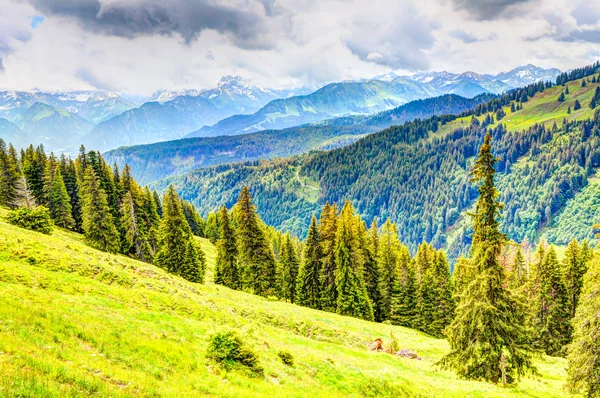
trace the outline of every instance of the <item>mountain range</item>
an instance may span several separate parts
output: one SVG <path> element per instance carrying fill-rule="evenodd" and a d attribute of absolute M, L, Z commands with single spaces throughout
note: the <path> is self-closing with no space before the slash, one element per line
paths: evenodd
<path fill-rule="evenodd" d="M 227 136 L 190 138 L 129 147 L 123 147 L 106 152 L 103 157 L 110 163 L 116 162 L 119 166 L 130 165 L 135 179 L 145 184 L 171 176 L 185 173 L 197 168 L 235 162 L 243 162 L 296 155 L 314 150 L 331 149 L 351 144 L 365 135 L 396 124 L 400 124 L 411 120 L 439 115 L 462 113 L 490 100 L 495 95 L 483 94 L 471 99 L 464 98 L 453 94 L 414 101 L 396 108 L 373 115 L 344 117 L 278 130 L 268 130 L 246 134 Z"/>
<path fill-rule="evenodd" d="M 471 72 L 456 74 L 445 72 L 433 72 L 400 77 L 392 73 L 372 79 L 331 83 L 315 91 L 315 87 L 309 86 L 296 89 L 269 89 L 253 86 L 240 77 L 224 76 L 215 88 L 203 90 L 169 90 L 157 92 L 140 105 L 127 100 L 128 96 L 110 93 L 88 91 L 47 93 L 38 91 L 27 92 L 5 91 L 0 93 L 0 117 L 13 124 L 3 123 L 0 127 L 0 137 L 18 136 L 16 143 L 26 145 L 30 143 L 45 142 L 48 150 L 65 150 L 73 153 L 81 143 L 101 151 L 127 146 L 191 137 L 243 134 L 262 130 L 287 128 L 343 116 L 368 115 L 394 108 L 414 100 L 450 94 L 471 98 L 483 93 L 500 93 L 514 87 L 540 80 L 553 80 L 560 71 L 527 65 L 499 75 L 481 75 Z"/>

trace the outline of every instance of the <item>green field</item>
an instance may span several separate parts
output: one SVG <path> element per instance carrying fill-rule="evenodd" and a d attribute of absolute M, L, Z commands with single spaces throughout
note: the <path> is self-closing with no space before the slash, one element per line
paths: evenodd
<path fill-rule="evenodd" d="M 50 236 L 24 230 L 0 221 L 0 396 L 40 397 L 101 396 L 218 396 L 241 397 L 361 396 L 539 397 L 563 397 L 566 360 L 541 356 L 536 360 L 541 376 L 523 379 L 516 387 L 507 389 L 487 383 L 457 380 L 452 372 L 439 370 L 434 364 L 448 349 L 447 342 L 410 329 L 363 321 L 238 292 L 211 283 L 216 250 L 210 242 L 201 239 L 209 264 L 208 283 L 204 285 L 190 283 L 150 265 L 122 256 L 100 252 L 85 245 L 82 236 L 58 229 Z M 208 339 L 214 332 L 235 330 L 258 355 L 265 370 L 265 377 L 253 378 L 238 370 L 227 372 L 204 357 Z M 369 343 L 378 336 L 390 342 L 392 332 L 401 347 L 416 350 L 423 360 L 406 359 L 366 350 Z M 276 354 L 281 350 L 292 352 L 295 362 L 291 367 L 283 364 Z M 0 218 L 7 213 L 0 209 Z"/>

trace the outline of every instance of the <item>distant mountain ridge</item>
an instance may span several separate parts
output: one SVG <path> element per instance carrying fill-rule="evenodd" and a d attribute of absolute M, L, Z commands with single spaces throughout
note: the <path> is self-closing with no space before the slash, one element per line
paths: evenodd
<path fill-rule="evenodd" d="M 470 98 L 486 93 L 498 93 L 539 80 L 554 80 L 559 71 L 555 69 L 544 69 L 529 64 L 494 76 L 467 72 L 460 74 L 441 72 L 422 73 L 411 76 L 399 76 L 391 72 L 373 79 L 332 83 L 318 89 L 312 85 L 295 89 L 277 89 L 254 86 L 238 76 L 224 76 L 214 89 L 169 90 L 157 92 L 140 105 L 129 100 L 126 94 L 92 91 L 58 92 L 40 92 L 0 91 L 0 116 L 19 127 L 18 119 L 36 103 L 42 103 L 77 116 L 92 124 L 91 128 L 81 121 L 74 124 L 59 122 L 60 118 L 44 118 L 38 121 L 35 130 L 45 132 L 44 140 L 51 150 L 70 148 L 71 153 L 82 143 L 102 151 L 125 145 L 136 145 L 187 137 L 244 134 L 262 130 L 287 128 L 345 116 L 368 115 L 394 108 L 411 101 L 449 94 Z M 14 136 L 16 130 L 5 123 L 0 129 L 0 138 Z M 21 134 L 25 145 L 29 142 L 26 134 Z M 82 140 L 81 133 L 87 129 L 87 133 Z M 76 130 L 64 130 L 72 127 Z"/>
<path fill-rule="evenodd" d="M 387 127 L 419 118 L 426 118 L 435 115 L 462 113 L 490 100 L 494 95 L 486 94 L 470 99 L 451 94 L 440 97 L 417 100 L 393 109 L 370 116 L 343 117 L 281 130 L 268 130 L 247 134 L 227 136 L 191 138 L 130 147 L 122 147 L 105 153 L 104 157 L 111 163 L 115 162 L 121 166 L 128 164 L 132 167 L 134 178 L 143 183 L 149 183 L 169 176 L 182 174 L 197 168 L 235 162 L 250 161 L 296 155 L 315 150 L 338 148 L 352 143 L 367 134 L 375 132 Z"/>
<path fill-rule="evenodd" d="M 435 72 L 421 73 L 410 76 L 399 76 L 392 72 L 369 79 L 328 84 L 310 95 L 277 100 L 269 103 L 252 115 L 235 115 L 216 124 L 190 133 L 185 137 L 196 137 L 240 134 L 269 129 L 280 129 L 325 120 L 334 117 L 363 114 L 371 114 L 393 108 L 414 100 L 440 96 L 446 94 L 454 94 L 468 98 L 487 93 L 499 94 L 509 90 L 542 80 L 554 81 L 561 71 L 557 69 L 544 69 L 529 64 L 498 75 L 482 75 L 472 72 L 457 74 L 446 72 Z"/>

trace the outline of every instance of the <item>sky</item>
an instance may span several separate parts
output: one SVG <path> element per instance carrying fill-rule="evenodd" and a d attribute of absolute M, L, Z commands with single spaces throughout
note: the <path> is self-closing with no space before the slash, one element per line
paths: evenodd
<path fill-rule="evenodd" d="M 371 77 L 391 71 L 401 74 L 430 71 L 497 73 L 530 63 L 543 67 L 556 67 L 563 70 L 586 65 L 600 59 L 600 1 L 585 0 L 220 0 L 0 0 L 0 89 L 23 90 L 106 90 L 146 96 L 160 89 L 211 88 L 225 75 L 239 75 L 259 86 L 281 88 Z"/>

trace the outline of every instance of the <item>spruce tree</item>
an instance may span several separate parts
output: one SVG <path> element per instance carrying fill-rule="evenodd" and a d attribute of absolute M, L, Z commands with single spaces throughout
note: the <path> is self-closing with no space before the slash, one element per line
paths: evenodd
<path fill-rule="evenodd" d="M 217 243 L 217 257 L 215 271 L 215 283 L 223 285 L 232 289 L 240 289 L 240 278 L 238 266 L 238 253 L 235 232 L 232 226 L 229 214 L 227 208 L 223 205 L 218 213 L 220 231 L 219 235 L 219 239 Z"/>
<path fill-rule="evenodd" d="M 317 225 L 316 217 L 313 214 L 304 250 L 304 258 L 299 270 L 297 281 L 297 300 L 298 304 L 312 308 L 321 309 L 320 299 L 321 301 L 321 271 L 323 254 L 321 244 L 319 232 Z"/>
<path fill-rule="evenodd" d="M 570 341 L 571 328 L 569 323 L 570 319 L 568 311 L 568 300 L 565 288 L 560 273 L 560 267 L 554 247 L 552 245 L 543 260 L 539 272 L 539 288 L 536 299 L 536 308 L 533 323 L 537 333 L 536 346 L 542 349 L 549 355 L 559 355 L 564 347 Z"/>
<path fill-rule="evenodd" d="M 589 264 L 589 268 L 585 274 L 580 299 L 573 322 L 573 340 L 568 349 L 568 371 L 567 386 L 572 393 L 583 392 L 587 397 L 594 398 L 600 397 L 600 344 L 600 323 L 599 319 L 600 309 L 600 256 L 595 254 Z"/>
<path fill-rule="evenodd" d="M 282 247 L 280 265 L 280 298 L 281 298 L 292 303 L 296 303 L 296 288 L 299 266 L 299 261 L 292 243 L 289 233 L 286 233 Z"/>
<path fill-rule="evenodd" d="M 14 205 L 17 199 L 17 190 L 19 183 L 20 175 L 16 158 L 10 155 L 5 143 L 1 138 L 0 141 L 0 205 L 10 207 L 15 207 Z"/>
<path fill-rule="evenodd" d="M 320 235 L 323 254 L 322 280 L 321 297 L 321 308 L 326 311 L 335 312 L 337 308 L 337 298 L 336 271 L 336 237 L 338 225 L 337 214 L 337 208 L 336 204 L 331 205 L 326 203 L 321 213 L 320 220 Z"/>
<path fill-rule="evenodd" d="M 461 295 L 470 282 L 474 280 L 475 276 L 474 270 L 469 259 L 462 256 L 455 262 L 454 270 L 452 274 L 452 278 L 454 289 L 454 296 L 455 302 L 459 302 L 458 296 Z"/>
<path fill-rule="evenodd" d="M 43 151 L 43 147 L 39 147 L 36 149 L 31 145 L 24 151 L 24 155 L 22 159 L 22 167 L 23 173 L 27 181 L 27 185 L 33 194 L 36 201 L 39 205 L 43 205 L 45 203 L 44 198 L 44 173 L 46 161 L 46 156 Z"/>
<path fill-rule="evenodd" d="M 581 257 L 581 251 L 578 240 L 574 239 L 568 244 L 562 266 L 562 276 L 565 286 L 566 292 L 568 296 L 568 300 L 567 305 L 570 316 L 574 317 L 583 285 L 583 277 L 586 271 L 586 266 Z"/>
<path fill-rule="evenodd" d="M 380 282 L 380 289 L 382 297 L 382 319 L 389 319 L 391 307 L 392 292 L 396 284 L 399 277 L 398 262 L 398 257 L 400 250 L 400 244 L 397 233 L 396 226 L 388 219 L 382 227 L 379 242 L 379 254 L 378 258 L 379 262 L 378 266 L 381 273 Z"/>
<path fill-rule="evenodd" d="M 364 282 L 361 261 L 357 244 L 357 221 L 354 216 L 354 211 L 352 205 L 347 200 L 343 208 L 340 216 L 336 240 L 336 275 L 337 297 L 337 313 L 343 315 L 348 315 L 372 321 L 374 318 L 373 311 Z"/>
<path fill-rule="evenodd" d="M 163 216 L 160 223 L 158 233 L 158 249 L 155 256 L 155 261 L 156 265 L 167 270 L 168 272 L 183 276 L 184 269 L 184 265 L 188 259 L 188 253 L 189 251 L 188 242 L 193 239 L 191 230 L 184 216 L 180 199 L 172 183 L 168 188 L 164 196 L 163 203 Z"/>
<path fill-rule="evenodd" d="M 253 204 L 251 195 L 247 187 L 244 187 L 241 192 L 236 205 L 236 219 L 238 226 L 239 264 L 242 276 L 242 287 L 251 292 L 258 295 L 267 296 L 276 294 L 276 267 L 274 253 L 270 246 L 265 232 L 260 224 L 260 220 L 257 214 L 256 206 Z"/>
<path fill-rule="evenodd" d="M 153 198 L 156 205 L 156 208 L 159 216 L 162 217 L 163 213 L 162 207 L 162 203 L 159 194 L 158 194 L 155 189 L 152 193 Z"/>
<path fill-rule="evenodd" d="M 517 249 L 512 267 L 509 274 L 509 287 L 513 292 L 517 292 L 521 290 L 527 283 L 527 271 L 524 257 L 520 245 Z"/>
<path fill-rule="evenodd" d="M 432 270 L 434 277 L 433 294 L 435 299 L 434 304 L 433 317 L 433 321 L 429 328 L 429 332 L 436 337 L 442 337 L 444 329 L 449 325 L 453 318 L 454 312 L 453 285 L 452 285 L 449 265 L 445 254 L 442 250 L 435 253 L 434 266 Z"/>
<path fill-rule="evenodd" d="M 63 228 L 70 229 L 75 227 L 75 222 L 72 216 L 72 209 L 69 196 L 59 168 L 56 168 L 51 184 L 51 193 L 47 200 L 48 207 L 54 224 Z"/>
<path fill-rule="evenodd" d="M 434 288 L 435 282 L 435 273 L 434 269 L 435 255 L 435 249 L 424 241 L 418 248 L 417 253 L 415 258 L 417 282 L 417 304 L 416 308 L 417 314 L 415 322 L 416 328 L 427 333 L 434 334 L 432 327 L 434 320 L 436 293 Z"/>
<path fill-rule="evenodd" d="M 92 246 L 102 250 L 117 253 L 120 247 L 119 234 L 114 224 L 112 215 L 109 208 L 106 195 L 99 182 L 92 168 L 88 167 L 85 172 L 82 189 L 83 195 L 83 209 L 82 207 L 83 228 L 87 242 Z"/>
<path fill-rule="evenodd" d="M 206 267 L 206 262 L 204 253 L 201 248 L 199 248 L 193 237 L 191 235 L 185 244 L 184 260 L 180 267 L 179 274 L 181 276 L 188 281 L 196 283 L 204 283 Z"/>
<path fill-rule="evenodd" d="M 534 369 L 531 359 L 530 334 L 525 324 L 525 312 L 520 302 L 516 300 L 505 286 L 505 272 L 498 259 L 506 238 L 500 231 L 500 214 L 503 206 L 499 201 L 499 195 L 494 183 L 496 158 L 492 155 L 491 135 L 487 133 L 472 171 L 472 181 L 478 184 L 479 198 L 475 207 L 471 256 L 476 273 L 475 277 L 466 287 L 460 296 L 455 318 L 445 331 L 452 351 L 439 362 L 442 366 L 455 370 L 460 377 L 478 380 L 488 380 L 495 383 L 505 379 L 509 383 L 513 382 L 528 369 Z"/>
<path fill-rule="evenodd" d="M 404 245 L 398 256 L 398 264 L 399 274 L 391 294 L 391 306 L 389 318 L 393 324 L 412 328 L 416 328 L 417 318 L 417 287 L 415 263 L 410 258 L 410 254 Z"/>
<path fill-rule="evenodd" d="M 139 211 L 139 207 L 135 202 L 131 191 L 128 191 L 122 200 L 120 208 L 121 216 L 121 224 L 125 232 L 124 237 L 126 244 L 126 252 L 143 261 L 151 261 L 153 257 L 153 249 L 150 242 L 147 229 Z"/>
<path fill-rule="evenodd" d="M 379 264 L 379 229 L 375 218 L 369 230 L 366 232 L 366 226 L 362 228 L 365 236 L 361 238 L 361 247 L 363 247 L 364 265 L 364 279 L 368 294 L 373 307 L 375 321 L 380 322 L 384 321 L 383 312 L 383 304 L 381 290 L 381 274 Z"/>

